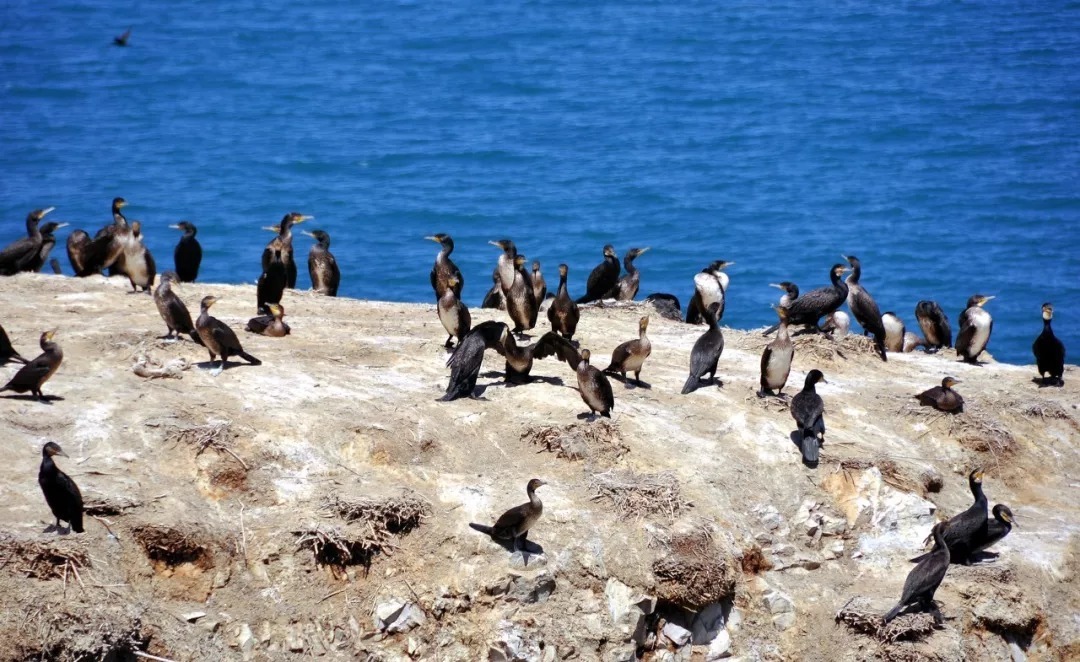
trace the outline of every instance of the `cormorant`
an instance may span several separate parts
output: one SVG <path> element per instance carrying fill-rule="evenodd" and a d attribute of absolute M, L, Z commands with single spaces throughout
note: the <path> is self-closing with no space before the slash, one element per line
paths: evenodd
<path fill-rule="evenodd" d="M 178 276 L 174 272 L 168 271 L 162 274 L 159 284 L 153 293 L 154 301 L 160 315 L 167 326 L 168 332 L 163 339 L 175 341 L 181 333 L 189 335 L 194 342 L 202 345 L 202 340 L 196 330 L 189 312 L 185 304 L 171 288 L 172 283 L 178 281 Z"/>
<path fill-rule="evenodd" d="M 577 299 L 575 303 L 582 304 L 600 300 L 617 285 L 620 272 L 619 262 L 613 246 L 605 245 L 603 249 L 603 261 L 593 269 L 588 278 L 586 292 L 583 296 Z"/>
<path fill-rule="evenodd" d="M 819 320 L 839 309 L 847 299 L 848 286 L 840 277 L 849 270 L 841 264 L 834 264 L 830 270 L 831 285 L 816 289 L 806 294 L 802 294 L 787 305 L 789 325 L 811 327 L 815 330 L 820 330 Z"/>
<path fill-rule="evenodd" d="M 475 326 L 459 341 L 458 345 L 445 364 L 452 369 L 446 392 L 439 400 L 448 401 L 472 396 L 483 360 L 485 349 L 498 349 L 501 345 L 503 333 L 508 331 L 507 324 L 495 321 L 486 321 Z"/>
<path fill-rule="evenodd" d="M 922 300 L 917 303 L 915 310 L 915 315 L 926 342 L 927 351 L 932 353 L 943 347 L 952 347 L 952 332 L 948 317 L 936 301 Z"/>
<path fill-rule="evenodd" d="M 39 254 L 43 241 L 39 226 L 40 221 L 56 207 L 49 208 L 32 210 L 26 217 L 25 224 L 27 236 L 13 242 L 0 251 L 0 275 L 12 275 L 20 271 Z"/>
<path fill-rule="evenodd" d="M 568 276 L 568 265 L 560 264 L 558 268 L 560 276 L 560 283 L 556 295 L 547 311 L 547 315 L 553 331 L 560 333 L 566 340 L 571 340 L 576 331 L 580 315 L 577 305 L 569 295 L 567 286 Z"/>
<path fill-rule="evenodd" d="M 987 530 L 985 537 L 977 538 L 972 542 L 970 556 L 987 549 L 998 542 L 1009 534 L 1013 526 L 1018 526 L 1011 511 L 1006 505 L 997 504 L 992 508 L 993 519 L 988 519 Z M 929 553 L 911 559 L 911 562 L 918 562 L 923 560 Z M 960 559 L 950 559 L 955 563 L 961 563 Z"/>
<path fill-rule="evenodd" d="M 988 534 L 987 499 L 982 488 L 982 470 L 975 470 L 969 473 L 969 487 L 974 498 L 973 504 L 966 510 L 946 522 L 944 540 L 947 545 L 953 562 L 968 565 L 979 541 L 985 540 Z"/>
<path fill-rule="evenodd" d="M 847 278 L 845 282 L 848 288 L 846 300 L 852 313 L 864 331 L 864 335 L 868 332 L 873 335 L 875 349 L 883 361 L 887 361 L 885 342 L 886 334 L 880 310 L 870 293 L 860 285 L 861 271 L 861 264 L 858 258 L 854 256 L 844 256 L 851 267 L 851 274 Z"/>
<path fill-rule="evenodd" d="M 777 305 L 782 308 L 787 308 L 791 302 L 798 298 L 799 294 L 799 288 L 794 282 L 784 281 L 779 283 L 770 283 L 768 286 L 778 288 L 784 292 Z M 775 324 L 763 331 L 763 335 L 769 335 L 774 332 L 779 328 L 779 324 Z"/>
<path fill-rule="evenodd" d="M 249 320 L 244 329 L 253 333 L 274 337 L 283 337 L 291 333 L 291 329 L 288 324 L 283 321 L 284 313 L 283 307 L 276 303 L 270 303 L 266 305 L 270 314 L 258 316 Z"/>
<path fill-rule="evenodd" d="M 661 317 L 675 321 L 682 321 L 682 313 L 680 301 L 676 296 L 668 293 L 652 293 L 645 297 L 644 301 L 652 306 Z"/>
<path fill-rule="evenodd" d="M 287 283 L 287 269 L 283 260 L 284 244 L 278 237 L 271 241 L 266 250 L 270 255 L 269 261 L 264 260 L 264 270 L 257 282 L 257 314 L 266 314 L 266 303 L 280 303 Z"/>
<path fill-rule="evenodd" d="M 904 340 L 906 332 L 906 328 L 902 320 L 893 311 L 888 311 L 881 316 L 881 320 L 885 331 L 885 349 L 890 352 L 902 353 L 904 350 Z"/>
<path fill-rule="evenodd" d="M 244 351 L 236 335 L 231 328 L 209 314 L 210 307 L 220 299 L 216 296 L 210 295 L 203 298 L 201 302 L 201 313 L 196 322 L 196 328 L 198 333 L 209 353 L 211 362 L 220 355 L 219 367 L 212 374 L 217 377 L 224 369 L 230 356 L 238 356 L 246 360 L 252 365 L 261 365 L 261 361 Z"/>
<path fill-rule="evenodd" d="M 459 269 L 450 257 L 454 249 L 454 242 L 449 234 L 440 233 L 424 238 L 441 244 L 441 250 L 437 255 L 432 269 L 430 273 L 430 278 L 437 302 L 442 299 L 450 277 L 456 278 L 457 283 L 454 294 L 460 300 L 464 283 L 464 279 Z"/>
<path fill-rule="evenodd" d="M 686 323 L 698 324 L 703 321 L 702 311 L 714 302 L 720 302 L 721 308 L 717 315 L 717 319 L 722 319 L 726 305 L 726 292 L 729 286 L 730 278 L 723 270 L 736 263 L 718 260 L 711 263 L 700 272 L 694 276 L 695 291 L 687 307 Z"/>
<path fill-rule="evenodd" d="M 108 276 L 126 275 L 124 264 L 126 256 L 124 250 L 126 239 L 129 234 L 129 225 L 126 218 L 122 212 L 122 208 L 128 204 L 123 197 L 115 197 L 110 205 L 114 223 L 102 227 L 95 235 L 95 244 L 92 248 L 91 252 L 96 255 L 101 255 L 105 261 L 98 270 L 108 269 Z"/>
<path fill-rule="evenodd" d="M 884 616 L 884 624 L 890 623 L 906 606 L 919 604 L 923 609 L 933 612 L 935 623 L 940 624 L 943 620 L 940 612 L 934 602 L 933 598 L 947 571 L 950 561 L 950 551 L 944 539 L 945 523 L 937 523 L 933 528 L 931 534 L 935 542 L 933 550 L 922 559 L 916 567 L 911 570 L 906 579 L 899 603 Z"/>
<path fill-rule="evenodd" d="M 456 276 L 452 275 L 446 280 L 443 293 L 437 304 L 437 310 L 438 316 L 448 336 L 444 346 L 448 349 L 452 347 L 452 339 L 457 336 L 459 343 L 471 329 L 471 316 L 467 307 L 457 296 L 459 282 Z"/>
<path fill-rule="evenodd" d="M 535 490 L 547 483 L 543 480 L 534 478 L 529 481 L 527 485 L 528 502 L 508 510 L 499 517 L 493 526 L 472 523 L 468 524 L 473 529 L 489 535 L 494 539 L 503 540 L 513 540 L 513 548 L 516 553 L 527 539 L 527 533 L 542 515 L 543 505 Z"/>
<path fill-rule="evenodd" d="M 531 329 L 535 328 L 539 313 L 539 310 L 542 300 L 536 298 L 537 290 L 533 283 L 532 274 L 526 267 L 526 257 L 522 255 L 518 255 L 515 259 L 515 266 L 526 290 L 524 298 L 529 312 L 528 324 L 527 329 Z M 517 286 L 517 282 L 515 278 L 515 287 Z"/>
<path fill-rule="evenodd" d="M 633 263 L 636 258 L 648 251 L 650 247 L 643 248 L 632 248 L 624 255 L 623 264 L 625 274 L 619 278 L 615 287 L 605 294 L 604 298 L 612 298 L 618 301 L 632 301 L 639 291 L 640 283 L 640 272 Z"/>
<path fill-rule="evenodd" d="M 820 325 L 820 330 L 832 338 L 839 338 L 848 335 L 850 331 L 850 317 L 843 310 L 836 310 L 826 316 L 824 322 Z"/>
<path fill-rule="evenodd" d="M 182 230 L 183 234 L 174 250 L 174 265 L 180 282 L 192 282 L 196 281 L 202 257 L 202 251 L 201 246 L 196 237 L 198 228 L 192 223 L 185 220 L 168 227 L 172 229 Z"/>
<path fill-rule="evenodd" d="M 117 46 L 124 47 L 128 46 L 128 41 L 132 31 L 132 28 L 129 27 L 125 32 L 118 36 L 115 36 L 113 40 L 113 44 Z"/>
<path fill-rule="evenodd" d="M 713 302 L 703 313 L 708 328 L 696 341 L 692 349 L 690 360 L 690 371 L 681 393 L 686 394 L 690 393 L 697 389 L 705 375 L 709 375 L 709 381 L 722 387 L 722 381 L 716 380 L 716 371 L 719 359 L 724 349 L 724 339 L 717 317 L 721 307 L 721 302 Z"/>
<path fill-rule="evenodd" d="M 513 242 L 508 242 L 508 247 L 501 246 L 503 242 L 491 242 L 504 248 L 504 254 L 499 259 L 499 276 L 507 312 L 514 323 L 513 333 L 521 333 L 529 329 L 534 328 L 538 310 L 529 276 L 524 268 L 525 257 L 517 253 Z"/>
<path fill-rule="evenodd" d="M 803 389 L 792 398 L 790 411 L 797 424 L 804 463 L 811 467 L 817 465 L 819 458 L 819 445 L 824 442 L 825 426 L 823 417 L 824 407 L 822 399 L 816 392 L 815 385 L 819 382 L 827 383 L 821 371 L 813 369 L 806 377 Z"/>
<path fill-rule="evenodd" d="M 547 287 L 546 282 L 541 271 L 541 265 L 539 261 L 532 261 L 532 267 L 531 282 L 537 310 L 547 297 Z"/>
<path fill-rule="evenodd" d="M 930 406 L 940 411 L 948 413 L 958 413 L 963 411 L 964 402 L 960 394 L 953 390 L 952 386 L 961 382 L 947 375 L 942 381 L 941 386 L 934 387 L 915 396 L 921 406 Z"/>
<path fill-rule="evenodd" d="M 774 394 L 780 396 L 789 376 L 794 354 L 794 345 L 790 337 L 787 319 L 787 309 L 779 305 L 774 307 L 779 319 L 777 337 L 766 346 L 761 357 L 760 368 L 760 389 L 757 394 L 760 397 Z"/>
<path fill-rule="evenodd" d="M 17 362 L 23 364 L 27 363 L 26 359 L 21 356 L 14 348 L 5 330 L 0 325 L 0 367 L 10 362 Z"/>
<path fill-rule="evenodd" d="M 1047 302 L 1042 305 L 1043 330 L 1033 343 L 1032 349 L 1036 360 L 1041 382 L 1044 385 L 1064 386 L 1063 375 L 1066 352 L 1062 341 L 1056 337 L 1052 329 L 1053 307 L 1051 303 Z"/>
<path fill-rule="evenodd" d="M 49 262 L 49 255 L 56 244 L 55 231 L 69 225 L 68 223 L 64 222 L 59 223 L 50 221 L 40 226 L 39 230 L 42 236 L 42 243 L 37 255 L 30 255 L 28 260 L 22 271 L 40 272 L 46 263 Z M 54 273 L 60 273 L 58 270 Z"/>
<path fill-rule="evenodd" d="M 302 233 L 313 238 L 317 242 L 310 250 L 308 260 L 308 268 L 313 290 L 320 294 L 336 297 L 340 282 L 340 271 L 335 258 L 330 251 L 330 235 L 321 229 Z"/>
<path fill-rule="evenodd" d="M 21 367 L 6 385 L 0 388 L 0 392 L 9 390 L 18 393 L 25 393 L 29 390 L 36 400 L 43 400 L 42 385 L 48 381 L 60 366 L 63 359 L 63 353 L 59 345 L 52 340 L 55 335 L 56 331 L 45 331 L 40 338 L 40 347 L 44 352 Z"/>
<path fill-rule="evenodd" d="M 60 520 L 68 522 L 70 531 L 83 534 L 83 504 L 81 492 L 73 480 L 58 468 L 53 460 L 53 456 L 69 457 L 57 443 L 47 442 L 42 449 L 42 460 L 39 470 L 38 481 L 46 501 L 56 520 L 56 529 L 60 530 Z"/>
<path fill-rule="evenodd" d="M 639 319 L 639 335 L 638 339 L 624 342 L 617 346 L 613 352 L 610 363 L 602 372 L 609 374 L 619 373 L 625 381 L 627 372 L 633 372 L 635 381 L 641 385 L 640 374 L 644 362 L 651 353 L 651 342 L 647 336 L 647 330 L 649 319 L 648 315 Z"/>
<path fill-rule="evenodd" d="M 550 339 L 549 344 L 542 349 L 538 347 L 534 354 L 535 358 L 543 358 L 554 353 L 575 371 L 581 396 L 586 405 L 590 408 L 590 413 L 597 413 L 601 416 L 611 418 L 610 412 L 614 407 L 614 396 L 610 383 L 602 372 L 590 364 L 591 353 L 586 349 L 578 350 L 566 340 L 552 333 L 546 334 L 544 340 Z"/>
<path fill-rule="evenodd" d="M 923 337 L 911 332 L 905 332 L 903 339 L 903 344 L 902 349 L 904 353 L 908 353 L 912 352 L 919 347 L 928 348 L 927 341 Z"/>
<path fill-rule="evenodd" d="M 286 280 L 286 287 L 294 290 L 297 277 L 297 267 L 293 257 L 292 230 L 293 226 L 312 219 L 314 217 L 294 212 L 286 213 L 281 222 L 276 226 L 266 227 L 262 229 L 277 232 L 280 242 L 281 260 L 285 268 Z M 264 272 L 268 270 L 272 257 L 272 250 L 273 241 L 271 241 L 264 250 L 262 257 L 262 267 Z"/>
<path fill-rule="evenodd" d="M 495 309 L 506 310 L 505 300 L 502 290 L 500 281 L 498 267 L 493 271 L 492 278 L 493 284 L 491 288 L 484 297 L 481 307 L 487 309 Z"/>
<path fill-rule="evenodd" d="M 548 357 L 559 353 L 556 345 L 567 342 L 554 332 L 546 332 L 537 343 L 526 345 L 518 345 L 513 336 L 508 329 L 501 334 L 499 343 L 494 347 L 505 359 L 505 375 L 508 382 L 515 383 L 526 383 L 532 380 L 530 375 L 534 360 Z"/>
<path fill-rule="evenodd" d="M 124 240 L 124 272 L 128 277 L 134 291 L 138 291 L 140 287 L 149 294 L 153 285 L 156 274 L 156 267 L 153 257 L 142 241 L 141 228 L 141 222 L 136 220 L 131 223 L 130 232 L 125 234 Z"/>
<path fill-rule="evenodd" d="M 985 350 L 991 336 L 993 325 L 992 316 L 982 307 L 989 301 L 996 297 L 977 294 L 969 298 L 966 308 L 960 316 L 960 329 L 956 342 L 956 353 L 967 363 L 977 363 L 978 356 Z"/>

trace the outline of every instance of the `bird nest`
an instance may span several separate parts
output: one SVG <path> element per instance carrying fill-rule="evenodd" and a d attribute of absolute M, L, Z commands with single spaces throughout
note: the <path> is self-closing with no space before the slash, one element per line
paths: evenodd
<path fill-rule="evenodd" d="M 304 529 L 292 532 L 298 537 L 297 544 L 301 549 L 312 549 L 316 564 L 340 569 L 350 565 L 362 565 L 365 569 L 370 568 L 371 562 L 376 552 L 381 550 L 369 536 L 370 532 L 361 531 L 358 536 L 352 532 L 346 532 L 338 527 L 315 524 Z"/>
<path fill-rule="evenodd" d="M 155 563 L 169 568 L 189 563 L 206 570 L 213 567 L 213 545 L 195 530 L 186 530 L 162 525 L 147 524 L 134 527 L 131 532 L 133 537 L 141 546 L 149 559 Z"/>
<path fill-rule="evenodd" d="M 209 448 L 229 454 L 247 471 L 249 467 L 231 448 L 231 443 L 236 436 L 229 421 L 224 421 L 192 426 L 171 424 L 165 439 L 167 443 L 191 446 L 196 448 L 196 456 L 200 455 Z"/>
<path fill-rule="evenodd" d="M 1001 421 L 987 414 L 979 407 L 966 404 L 964 412 L 953 414 L 942 412 L 932 408 L 906 402 L 897 413 L 922 419 L 929 425 L 935 425 L 940 422 L 946 435 L 956 440 L 966 448 L 975 452 L 990 453 L 996 456 L 1011 454 L 1015 449 L 1015 439 L 1012 434 Z"/>
<path fill-rule="evenodd" d="M 6 630 L 5 648 L 13 660 L 49 660 L 59 662 L 81 662 L 87 660 L 120 660 L 135 659 L 134 653 L 147 650 L 150 640 L 135 606 L 126 604 L 55 603 L 51 600 L 39 601 L 24 599 L 14 630 Z M 15 609 L 13 603 L 7 609 Z"/>
<path fill-rule="evenodd" d="M 608 500 L 623 517 L 642 517 L 648 515 L 662 515 L 673 520 L 691 504 L 682 498 L 679 482 L 672 471 L 648 474 L 636 474 L 631 470 L 611 471 L 594 474 L 588 479 L 588 487 L 592 493 L 591 500 Z"/>
<path fill-rule="evenodd" d="M 919 494 L 925 497 L 927 493 L 937 493 L 943 488 L 943 476 L 932 468 L 925 468 L 917 474 L 913 471 L 905 468 L 896 461 L 885 458 L 862 459 L 858 458 L 846 458 L 839 462 L 839 470 L 846 471 L 862 471 L 876 467 L 881 474 L 883 481 L 893 487 L 903 492 L 910 492 Z"/>
<path fill-rule="evenodd" d="M 836 622 L 843 623 L 857 632 L 871 636 L 884 643 L 891 643 L 901 641 L 917 641 L 932 633 L 936 626 L 932 614 L 923 612 L 912 612 L 899 615 L 888 624 L 883 624 L 883 612 L 875 607 L 868 598 L 853 597 L 835 615 Z"/>
<path fill-rule="evenodd" d="M 52 579 L 66 579 L 69 572 L 77 576 L 79 568 L 92 567 L 90 555 L 81 541 L 73 539 L 69 536 L 65 538 L 60 537 L 44 540 L 31 540 L 0 532 L 0 567 L 27 577 L 45 580 Z"/>
<path fill-rule="evenodd" d="M 815 363 L 835 363 L 838 359 L 847 360 L 849 356 L 864 354 L 877 357 L 877 352 L 871 338 L 851 333 L 838 338 L 834 337 L 830 338 L 821 333 L 810 333 L 793 335 L 793 342 L 795 346 L 795 354 L 802 360 L 809 359 Z"/>
<path fill-rule="evenodd" d="M 707 604 L 734 599 L 737 577 L 742 564 L 725 553 L 716 545 L 711 527 L 705 524 L 698 524 L 689 529 L 660 535 L 656 539 L 661 552 L 651 565 L 651 569 L 657 580 L 657 595 L 660 599 L 694 611 L 704 608 Z"/>
<path fill-rule="evenodd" d="M 617 425 L 607 420 L 601 420 L 590 424 L 575 423 L 564 426 L 534 426 L 527 428 L 521 437 L 522 441 L 539 447 L 540 451 L 555 453 L 557 457 L 572 460 L 601 458 L 607 461 L 616 461 L 629 452 L 629 448 L 621 441 L 621 435 Z"/>

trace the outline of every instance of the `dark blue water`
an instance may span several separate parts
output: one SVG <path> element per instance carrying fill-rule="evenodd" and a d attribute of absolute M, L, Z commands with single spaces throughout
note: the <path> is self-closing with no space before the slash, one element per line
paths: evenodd
<path fill-rule="evenodd" d="M 0 10 L 0 243 L 19 236 L 27 210 L 55 204 L 55 217 L 92 230 L 109 221 L 108 201 L 117 194 L 129 199 L 128 218 L 140 219 L 159 265 L 169 265 L 177 234 L 165 226 L 185 218 L 197 223 L 206 254 L 201 277 L 208 281 L 254 281 L 268 233 L 259 231 L 291 209 L 315 215 L 313 226 L 332 233 L 346 296 L 431 302 L 427 273 L 438 246 L 422 238 L 439 231 L 453 234 L 470 304 L 480 303 L 498 251 L 486 241 L 510 236 L 529 257 L 541 260 L 553 288 L 559 261 L 571 265 L 571 290 L 579 292 L 604 243 L 654 247 L 641 260 L 643 293 L 668 290 L 688 299 L 692 274 L 713 259 L 735 260 L 726 324 L 744 328 L 772 322 L 770 281 L 795 280 L 805 289 L 820 286 L 843 252 L 864 260 L 864 282 L 885 310 L 896 310 L 911 324 L 916 300 L 936 298 L 954 319 L 973 292 L 998 295 L 988 308 L 997 320 L 990 350 L 1001 360 L 1028 363 L 1043 300 L 1055 302 L 1057 333 L 1080 350 L 1080 14 L 1078 2 L 752 2 L 459 2 L 455 3 L 241 2 L 39 2 L 7 0 Z M 128 49 L 109 45 L 128 26 L 134 27 Z M 296 247 L 302 263 L 311 240 L 301 236 Z"/>

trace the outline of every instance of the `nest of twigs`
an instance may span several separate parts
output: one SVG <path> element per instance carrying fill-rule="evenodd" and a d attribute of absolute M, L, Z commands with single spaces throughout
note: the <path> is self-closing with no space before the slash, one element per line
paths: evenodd
<path fill-rule="evenodd" d="M 194 426 L 172 425 L 166 436 L 166 442 L 176 444 L 190 446 L 196 448 L 196 456 L 200 455 L 209 448 L 228 454 L 241 464 L 246 471 L 249 467 L 231 448 L 232 441 L 236 436 L 232 429 L 231 423 L 226 421 Z"/>
<path fill-rule="evenodd" d="M 1015 438 L 1002 422 L 990 416 L 977 407 L 966 403 L 964 412 L 953 414 L 941 412 L 931 407 L 926 407 L 913 403 L 905 403 L 899 410 L 899 414 L 925 419 L 929 425 L 941 422 L 946 435 L 955 439 L 963 446 L 973 451 L 990 453 L 995 455 L 1012 453 L 1015 446 Z"/>
<path fill-rule="evenodd" d="M 602 420 L 589 424 L 576 423 L 564 426 L 531 426 L 520 436 L 523 442 L 536 446 L 542 451 L 555 453 L 557 457 L 572 460 L 603 458 L 612 461 L 618 460 L 630 450 L 623 442 L 617 425 L 607 420 Z"/>
<path fill-rule="evenodd" d="M 795 348 L 795 355 L 802 360 L 809 360 L 813 363 L 835 363 L 837 359 L 846 360 L 851 356 L 862 354 L 877 356 L 877 352 L 871 338 L 853 333 L 838 337 L 834 336 L 830 337 L 822 333 L 794 334 L 792 338 Z"/>
<path fill-rule="evenodd" d="M 187 531 L 162 525 L 148 524 L 137 526 L 132 529 L 132 536 L 141 545 L 150 560 L 168 567 L 175 567 L 185 563 L 190 563 L 203 569 L 213 568 L 212 544 L 199 538 L 203 537 L 192 531 Z"/>
<path fill-rule="evenodd" d="M 298 536 L 297 544 L 300 549 L 312 549 L 317 564 L 339 568 L 352 565 L 360 565 L 368 569 L 376 552 L 383 548 L 373 546 L 371 540 L 362 533 L 356 537 L 349 535 L 340 528 L 317 524 L 293 533 Z"/>
<path fill-rule="evenodd" d="M 27 577 L 45 580 L 50 579 L 62 579 L 71 571 L 76 575 L 79 569 L 91 566 L 90 555 L 79 541 L 68 538 L 64 539 L 58 538 L 46 540 L 30 540 L 17 537 L 11 534 L 0 533 L 0 567 L 19 573 Z"/>
<path fill-rule="evenodd" d="M 887 624 L 883 624 L 883 614 L 871 604 L 867 598 L 856 597 L 849 600 L 836 614 L 835 620 L 844 624 L 856 631 L 873 637 L 884 643 L 891 643 L 901 641 L 917 641 L 929 635 L 936 628 L 933 615 L 925 612 L 912 612 L 901 614 Z"/>
<path fill-rule="evenodd" d="M 682 498 L 679 482 L 672 471 L 647 474 L 638 474 L 630 470 L 611 470 L 594 474 L 587 480 L 592 500 L 608 500 L 621 515 L 629 517 L 642 517 L 648 515 L 661 515 L 673 519 L 691 504 Z"/>
<path fill-rule="evenodd" d="M 136 651 L 145 651 L 151 637 L 143 632 L 144 625 L 132 606 L 104 603 L 90 609 L 65 604 L 37 603 L 23 608 L 16 632 L 6 632 L 5 649 L 12 660 L 48 660 L 58 662 L 83 662 L 89 660 L 120 660 L 137 659 L 132 655 Z"/>
<path fill-rule="evenodd" d="M 391 535 L 405 535 L 420 525 L 422 521 L 430 514 L 431 507 L 429 502 L 416 493 L 408 490 L 397 496 L 384 498 L 348 498 L 336 494 L 325 498 L 322 507 L 348 522 L 362 524 L 370 529 L 372 538 L 378 544 L 389 543 Z"/>
<path fill-rule="evenodd" d="M 657 596 L 661 599 L 691 610 L 698 610 L 711 603 L 734 598 L 737 578 L 741 565 L 739 561 L 728 556 L 717 546 L 711 529 L 703 524 L 686 531 L 671 533 L 661 540 L 661 552 L 651 565 L 651 569 L 657 580 Z"/>

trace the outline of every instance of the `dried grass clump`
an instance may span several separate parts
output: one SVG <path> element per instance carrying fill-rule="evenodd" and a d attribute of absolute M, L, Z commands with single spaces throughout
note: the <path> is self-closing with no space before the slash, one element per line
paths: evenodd
<path fill-rule="evenodd" d="M 196 456 L 200 455 L 208 448 L 213 448 L 218 451 L 228 453 L 248 471 L 248 466 L 230 447 L 235 435 L 230 422 L 226 421 L 195 426 L 171 425 L 171 429 L 164 440 L 169 443 L 186 445 L 196 447 Z"/>
<path fill-rule="evenodd" d="M 14 660 L 47 660 L 59 662 L 82 662 L 90 660 L 120 660 L 137 659 L 133 656 L 136 651 L 145 651 L 151 638 L 143 632 L 142 620 L 130 605 L 98 604 L 92 608 L 78 608 L 74 605 L 50 604 L 35 603 L 23 608 L 16 631 L 6 641 L 6 649 Z"/>
<path fill-rule="evenodd" d="M 351 538 L 339 528 L 316 524 L 304 530 L 294 531 L 294 535 L 300 536 L 297 542 L 298 548 L 312 549 L 317 564 L 340 568 L 351 565 L 361 565 L 368 569 L 377 550 L 370 545 L 369 539 L 361 538 Z"/>
<path fill-rule="evenodd" d="M 935 628 L 933 615 L 924 612 L 903 613 L 887 624 L 883 624 L 883 612 L 872 605 L 869 599 L 854 596 L 836 613 L 835 620 L 843 623 L 855 631 L 872 636 L 885 643 L 901 641 L 916 641 L 929 635 Z"/>
<path fill-rule="evenodd" d="M 847 360 L 849 355 L 867 354 L 873 356 L 878 356 L 871 338 L 851 333 L 844 336 L 830 338 L 820 333 L 807 333 L 793 336 L 796 354 L 804 359 L 810 358 L 814 363 L 835 363 L 837 359 Z"/>
<path fill-rule="evenodd" d="M 576 423 L 563 426 L 536 426 L 528 428 L 521 436 L 522 441 L 539 447 L 543 451 L 555 453 L 557 457 L 572 460 L 601 458 L 610 461 L 616 461 L 629 452 L 629 448 L 621 442 L 621 436 L 617 425 L 607 420 L 601 420 L 590 424 Z"/>
<path fill-rule="evenodd" d="M 729 557 L 719 549 L 708 526 L 700 525 L 688 531 L 671 533 L 663 542 L 661 551 L 650 567 L 657 580 L 657 595 L 660 599 L 690 610 L 698 610 L 713 602 L 734 599 L 739 562 Z"/>
<path fill-rule="evenodd" d="M 642 517 L 646 515 L 662 515 L 672 519 L 676 517 L 690 504 L 682 498 L 680 486 L 673 472 L 669 471 L 649 474 L 637 474 L 630 470 L 611 470 L 606 472 L 594 474 L 587 481 L 593 500 L 608 499 L 621 515 L 631 517 Z"/>
<path fill-rule="evenodd" d="M 430 514 L 431 508 L 430 503 L 415 492 L 407 490 L 397 496 L 378 499 L 372 498 L 349 498 L 334 494 L 324 500 L 323 507 L 348 522 L 355 522 L 366 526 L 370 531 L 374 545 L 390 546 L 390 535 L 405 535 L 420 525 L 423 520 Z"/>
<path fill-rule="evenodd" d="M 205 570 L 214 567 L 211 543 L 199 540 L 201 536 L 195 533 L 161 525 L 148 524 L 136 526 L 132 530 L 132 535 L 152 561 L 171 568 L 186 563 L 190 563 Z"/>
<path fill-rule="evenodd" d="M 75 575 L 80 568 L 91 567 L 90 555 L 80 541 L 69 539 L 31 540 L 17 537 L 12 534 L 0 533 L 0 567 L 22 574 L 27 577 L 45 580 L 52 579 L 63 579 L 73 569 Z"/>

